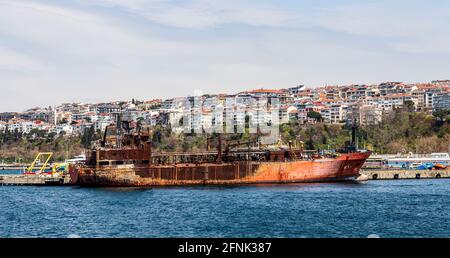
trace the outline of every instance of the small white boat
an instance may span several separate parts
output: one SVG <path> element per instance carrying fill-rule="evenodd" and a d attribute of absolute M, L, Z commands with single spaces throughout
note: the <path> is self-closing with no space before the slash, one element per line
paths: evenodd
<path fill-rule="evenodd" d="M 80 154 L 82 155 L 78 155 L 71 159 L 67 159 L 65 162 L 65 163 L 74 164 L 84 162 L 86 161 L 86 155 L 84 154 Z"/>
<path fill-rule="evenodd" d="M 413 163 L 409 165 L 409 168 L 415 169 L 422 165 L 422 163 Z"/>

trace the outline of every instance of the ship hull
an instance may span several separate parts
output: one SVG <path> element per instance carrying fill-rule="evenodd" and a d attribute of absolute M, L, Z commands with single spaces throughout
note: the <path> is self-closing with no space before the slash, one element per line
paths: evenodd
<path fill-rule="evenodd" d="M 228 185 L 251 184 L 270 184 L 316 182 L 323 182 L 353 180 L 359 175 L 359 170 L 371 153 L 348 153 L 336 158 L 326 158 L 311 160 L 306 160 L 279 162 L 253 162 L 245 161 L 217 164 L 213 163 L 193 164 L 159 165 L 146 166 L 132 165 L 121 165 L 96 167 L 78 166 L 69 168 L 72 179 L 72 182 L 83 186 L 102 187 L 116 186 L 121 187 L 143 187 L 189 185 Z"/>

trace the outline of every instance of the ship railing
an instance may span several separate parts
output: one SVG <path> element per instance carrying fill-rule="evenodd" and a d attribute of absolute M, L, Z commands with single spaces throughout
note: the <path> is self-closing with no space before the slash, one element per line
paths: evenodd
<path fill-rule="evenodd" d="M 88 160 L 87 164 L 89 166 L 112 166 L 129 164 L 140 165 L 158 164 L 163 165 L 190 163 L 194 164 L 209 163 L 218 163 L 218 151 L 205 151 L 203 152 L 192 152 L 188 153 L 184 152 L 164 152 L 152 153 L 151 155 L 138 157 L 135 155 L 129 158 L 124 155 L 98 155 L 98 157 L 102 156 L 101 159 Z M 242 161 L 257 162 L 276 162 L 306 160 L 311 160 L 318 157 L 328 157 L 328 155 L 320 155 L 317 150 L 286 149 L 274 150 L 258 150 L 237 149 L 231 150 L 223 157 L 223 162 L 238 162 Z M 99 149 L 106 152 L 110 149 Z M 284 156 L 286 152 L 288 152 L 288 157 Z M 336 152 L 332 155 L 336 156 Z"/>

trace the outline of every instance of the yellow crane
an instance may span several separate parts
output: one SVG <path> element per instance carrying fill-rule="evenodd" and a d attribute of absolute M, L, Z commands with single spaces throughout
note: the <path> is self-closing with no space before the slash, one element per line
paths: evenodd
<path fill-rule="evenodd" d="M 43 153 L 38 153 L 31 165 L 26 169 L 26 173 L 33 173 L 33 169 L 34 171 L 36 164 L 39 162 L 37 161 L 45 160 L 45 161 L 40 168 L 36 173 L 43 173 L 53 155 L 53 152 L 41 152 Z"/>

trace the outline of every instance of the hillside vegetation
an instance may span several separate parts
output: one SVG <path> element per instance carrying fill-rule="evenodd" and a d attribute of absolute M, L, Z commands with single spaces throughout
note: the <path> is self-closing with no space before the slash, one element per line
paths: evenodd
<path fill-rule="evenodd" d="M 363 126 L 358 129 L 357 139 L 359 147 L 370 149 L 378 153 L 407 153 L 412 152 L 416 153 L 450 152 L 450 116 L 448 111 L 444 111 L 430 115 L 420 112 L 408 112 L 401 109 L 397 109 L 383 118 L 383 122 L 377 125 Z M 327 125 L 322 123 L 318 123 L 313 125 L 302 126 L 292 123 L 281 127 L 282 136 L 285 141 L 295 141 L 296 137 L 305 142 L 306 148 L 311 149 L 335 149 L 342 145 L 351 138 L 351 128 L 344 125 Z"/>

